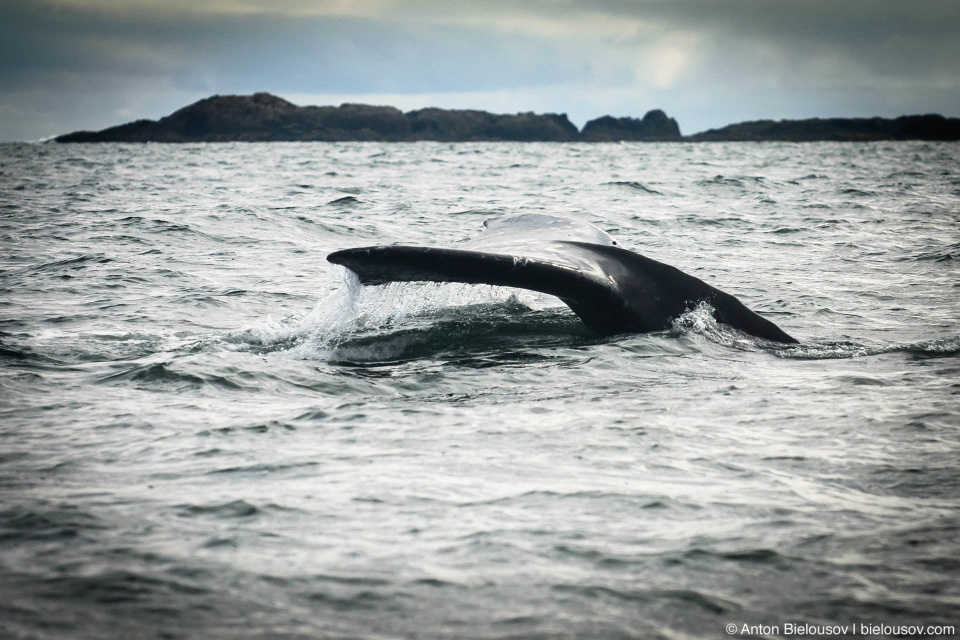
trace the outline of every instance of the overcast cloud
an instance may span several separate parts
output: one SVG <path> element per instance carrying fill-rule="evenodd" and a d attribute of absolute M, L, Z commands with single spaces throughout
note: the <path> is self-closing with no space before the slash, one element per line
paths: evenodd
<path fill-rule="evenodd" d="M 656 107 L 677 118 L 685 134 L 748 119 L 882 115 L 937 112 L 960 116 L 960 3 L 955 0 L 591 0 L 489 1 L 293 0 L 50 0 L 0 0 L 0 140 L 34 140 L 78 129 L 97 129 L 138 118 L 156 118 L 208 95 L 269 91 L 300 104 L 338 104 L 347 100 L 392 105 L 405 109 L 432 106 L 500 111 L 566 112 L 577 125 L 603 114 L 639 116 Z"/>

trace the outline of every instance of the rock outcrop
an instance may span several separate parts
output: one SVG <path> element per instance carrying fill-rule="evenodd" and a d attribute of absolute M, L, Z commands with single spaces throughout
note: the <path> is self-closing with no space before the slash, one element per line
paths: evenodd
<path fill-rule="evenodd" d="M 412 138 L 417 140 L 460 141 L 571 141 L 578 139 L 578 130 L 564 115 L 523 113 L 514 115 L 499 115 L 482 111 L 427 108 L 406 113 L 410 123 Z"/>
<path fill-rule="evenodd" d="M 669 117 L 660 109 L 648 111 L 642 120 L 634 118 L 614 118 L 610 116 L 606 116 L 587 122 L 580 135 L 580 139 L 584 141 L 598 142 L 621 141 L 675 141 L 681 139 L 680 129 L 675 119 Z"/>
<path fill-rule="evenodd" d="M 354 140 L 403 140 L 409 138 L 410 126 L 406 116 L 396 108 L 343 103 L 340 107 L 301 107 L 268 93 L 258 93 L 251 96 L 215 96 L 198 101 L 156 121 L 141 120 L 96 132 L 81 131 L 58 137 L 57 142 L 200 142 L 243 141 L 331 141 Z"/>
<path fill-rule="evenodd" d="M 894 119 L 882 118 L 839 118 L 771 121 L 767 120 L 744 122 L 696 134 L 686 139 L 693 141 L 791 141 L 796 142 L 819 141 L 929 140 L 960 140 L 960 118 L 947 118 L 937 114 L 902 116 Z"/>

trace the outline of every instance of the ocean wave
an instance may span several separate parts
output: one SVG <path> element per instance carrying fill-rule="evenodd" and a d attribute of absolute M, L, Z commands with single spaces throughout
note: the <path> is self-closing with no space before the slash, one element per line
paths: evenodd
<path fill-rule="evenodd" d="M 614 181 L 612 182 L 603 183 L 604 185 L 624 187 L 634 191 L 655 195 L 664 195 L 660 192 L 638 181 Z"/>
<path fill-rule="evenodd" d="M 850 341 L 819 341 L 807 342 L 777 350 L 776 354 L 781 357 L 801 360 L 838 359 L 856 358 L 894 353 L 901 353 L 920 358 L 934 358 L 960 355 L 960 335 L 932 340 L 884 345 L 865 345 Z"/>

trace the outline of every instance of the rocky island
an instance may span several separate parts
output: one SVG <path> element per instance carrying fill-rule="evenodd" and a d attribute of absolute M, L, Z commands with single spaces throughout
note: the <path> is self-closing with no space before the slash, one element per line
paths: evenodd
<path fill-rule="evenodd" d="M 606 116 L 587 122 L 580 134 L 579 140 L 594 142 L 629 141 L 672 141 L 681 140 L 680 130 L 676 120 L 667 116 L 662 110 L 657 109 L 648 112 L 641 120 L 633 118 L 614 118 L 610 116 Z"/>
<path fill-rule="evenodd" d="M 882 118 L 843 118 L 791 120 L 766 120 L 745 122 L 707 131 L 690 136 L 686 139 L 692 141 L 788 141 L 792 142 L 833 141 L 916 140 L 930 140 L 951 141 L 960 140 L 960 118 L 946 118 L 938 114 L 921 115 L 903 116 L 894 119 Z"/>
<path fill-rule="evenodd" d="M 517 141 L 574 141 L 580 133 L 564 114 L 535 114 L 497 115 L 481 111 L 428 108 L 405 113 L 393 107 L 346 103 L 339 106 L 299 106 L 267 93 L 257 93 L 251 96 L 215 96 L 198 101 L 156 121 L 141 120 L 95 132 L 81 131 L 57 137 L 57 142 L 148 142 L 293 141 L 479 141 L 494 140 Z"/>
<path fill-rule="evenodd" d="M 905 116 L 894 119 L 875 118 L 791 120 L 746 122 L 683 137 L 677 121 L 658 109 L 648 111 L 642 119 L 605 116 L 587 122 L 581 131 L 563 114 L 494 114 L 483 111 L 429 108 L 403 112 L 393 107 L 345 103 L 339 106 L 299 106 L 266 92 L 246 96 L 212 96 L 182 108 L 158 120 L 140 120 L 98 131 L 80 131 L 58 136 L 56 142 L 148 142 L 311 141 L 537 141 L 560 142 L 663 141 L 813 141 L 830 140 L 853 141 L 876 140 L 960 140 L 960 119 L 937 115 Z"/>

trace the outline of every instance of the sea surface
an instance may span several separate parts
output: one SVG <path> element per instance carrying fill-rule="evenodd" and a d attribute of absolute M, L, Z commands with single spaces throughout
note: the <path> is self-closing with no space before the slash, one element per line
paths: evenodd
<path fill-rule="evenodd" d="M 882 625 L 874 636 L 906 636 L 906 626 L 960 626 L 960 143 L 515 144 L 511 143 L 3 144 L 0 151 L 0 637 L 20 639 L 553 638 L 691 638 L 825 636 L 827 625 Z M 593 335 L 557 298 L 485 286 L 410 284 L 364 287 L 324 256 L 347 247 L 397 243 L 451 247 L 482 232 L 484 220 L 522 213 L 560 215 L 595 224 L 630 249 L 670 264 L 727 291 L 801 341 L 791 347 L 757 340 L 715 322 L 708 308 L 690 309 L 668 332 L 608 337 Z"/>

